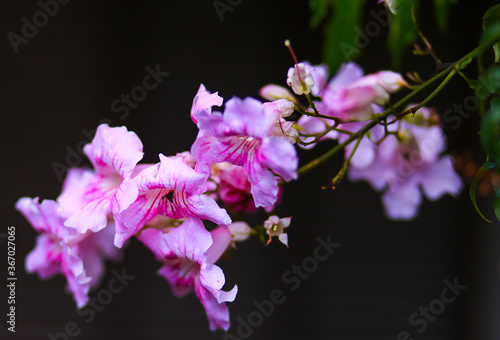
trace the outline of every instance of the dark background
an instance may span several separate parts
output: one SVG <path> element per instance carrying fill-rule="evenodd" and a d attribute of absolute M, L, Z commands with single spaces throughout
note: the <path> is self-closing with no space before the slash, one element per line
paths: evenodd
<path fill-rule="evenodd" d="M 53 162 L 67 164 L 67 154 L 77 150 L 87 138 L 82 130 L 92 131 L 104 117 L 137 133 L 144 145 L 146 162 L 156 162 L 158 153 L 169 155 L 189 149 L 197 130 L 189 115 L 192 100 L 201 82 L 227 99 L 233 96 L 258 96 L 258 89 L 268 83 L 285 84 L 287 70 L 293 63 L 282 41 L 291 39 L 299 59 L 320 63 L 321 30 L 309 31 L 308 1 L 243 1 L 220 20 L 210 1 L 72 1 L 60 7 L 59 11 L 16 55 L 7 38 L 8 32 L 21 33 L 22 17 L 31 18 L 41 7 L 34 1 L 4 1 L 0 6 L 0 76 L 2 164 L 1 233 L 7 233 L 7 226 L 16 226 L 17 277 L 16 302 L 16 334 L 7 332 L 6 241 L 1 239 L 0 289 L 1 339 L 48 339 L 47 334 L 62 332 L 68 322 L 74 321 L 82 331 L 75 339 L 222 339 L 222 332 L 210 333 L 204 311 L 194 293 L 183 299 L 174 298 L 167 282 L 155 274 L 159 265 L 147 249 L 134 239 L 120 264 L 110 264 L 102 288 L 111 280 L 110 269 L 124 269 L 136 278 L 88 323 L 76 311 L 72 297 L 64 292 L 65 280 L 59 276 L 46 282 L 24 272 L 24 258 L 34 246 L 36 233 L 13 206 L 20 196 L 56 199 L 62 186 L 53 169 Z M 366 183 L 344 183 L 335 191 L 320 190 L 338 170 L 342 161 L 338 158 L 286 187 L 284 199 L 278 210 L 280 216 L 294 215 L 289 231 L 289 251 L 277 241 L 264 249 L 256 239 L 240 245 L 229 257 L 218 264 L 225 270 L 228 287 L 239 284 L 237 300 L 229 304 L 232 323 L 231 333 L 236 335 L 239 316 L 245 319 L 255 308 L 252 302 L 268 299 L 273 289 L 282 289 L 287 300 L 251 334 L 254 339 L 396 339 L 400 331 L 408 331 L 414 339 L 499 339 L 500 284 L 499 277 L 498 224 L 485 224 L 475 212 L 465 192 L 457 200 L 447 196 L 436 202 L 424 201 L 419 218 L 402 224 L 385 219 L 379 197 Z M 454 61 L 478 45 L 483 12 L 495 1 L 461 1 L 452 9 L 448 35 L 438 32 L 429 1 L 424 0 L 419 21 L 443 61 Z M 284 272 L 313 254 L 317 237 L 329 237 L 342 246 L 293 292 L 280 278 Z M 440 296 L 446 278 L 451 281 L 455 278 L 468 289 L 421 333 L 407 321 L 410 315 Z M 142 83 L 146 66 L 156 66 L 171 74 L 123 120 L 109 106 L 116 99 Z M 371 40 L 359 62 L 368 73 L 391 68 L 385 48 L 387 29 Z M 445 124 L 451 149 L 462 150 L 477 146 L 475 113 L 456 130 Z M 432 104 L 442 113 L 471 94 L 464 82 L 456 78 Z M 403 71 L 419 70 L 424 78 L 433 71 L 433 62 L 428 58 L 407 55 Z M 335 144 L 328 142 L 309 153 L 300 152 L 303 164 Z M 384 8 L 369 0 L 365 9 L 365 22 L 373 21 L 370 11 Z M 70 158 L 80 166 L 88 164 L 85 158 Z M 262 222 L 264 215 L 249 218 L 252 223 Z M 480 202 L 485 208 L 488 199 Z"/>

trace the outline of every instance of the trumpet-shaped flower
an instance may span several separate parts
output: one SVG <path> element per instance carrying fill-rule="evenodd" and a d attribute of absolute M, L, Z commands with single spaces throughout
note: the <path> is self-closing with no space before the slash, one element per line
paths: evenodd
<path fill-rule="evenodd" d="M 196 168 L 208 176 L 211 170 L 210 165 L 225 162 L 244 167 L 251 185 L 251 192 L 257 207 L 273 205 L 277 201 L 278 191 L 277 180 L 273 171 L 287 181 L 297 178 L 298 161 L 295 148 L 288 140 L 282 137 L 275 137 L 271 135 L 275 122 L 274 117 L 266 112 L 261 102 L 252 98 L 241 99 L 233 98 L 226 103 L 224 114 L 214 112 L 210 115 L 205 112 L 200 112 L 198 126 L 200 131 L 191 151 L 197 160 Z"/>
<path fill-rule="evenodd" d="M 366 120 L 371 118 L 373 111 L 371 104 L 384 104 L 389 98 L 388 92 L 379 83 L 368 81 L 366 84 L 363 78 L 363 72 L 359 66 L 352 62 L 341 66 L 336 75 L 322 91 L 322 101 L 316 104 L 317 108 L 322 114 L 343 119 L 344 121 L 359 120 Z"/>
<path fill-rule="evenodd" d="M 178 157 L 170 158 L 160 154 L 160 162 L 143 170 L 133 178 L 139 192 L 137 199 L 126 209 L 121 212 L 116 218 L 117 226 L 116 230 L 115 245 L 120 248 L 126 240 L 137 232 L 154 217 L 159 214 L 176 219 L 187 217 L 192 215 L 202 219 L 208 219 L 217 224 L 226 226 L 230 224 L 231 220 L 226 211 L 218 206 L 214 199 L 206 195 L 203 195 L 206 179 L 205 175 L 197 172 L 186 163 L 184 157 Z"/>
<path fill-rule="evenodd" d="M 47 279 L 57 274 L 63 274 L 66 278 L 69 290 L 73 295 L 79 309 L 88 303 L 88 292 L 91 287 L 97 286 L 104 271 L 103 261 L 105 257 L 118 259 L 119 255 L 114 249 L 112 242 L 114 231 L 112 227 L 95 234 L 90 232 L 83 234 L 78 233 L 75 229 L 64 226 L 65 217 L 63 215 L 63 210 L 57 202 L 45 199 L 42 203 L 38 203 L 38 198 L 23 197 L 16 202 L 16 207 L 26 218 L 39 233 L 35 247 L 28 255 L 25 263 L 27 272 L 31 273 L 36 272 L 43 279 Z"/>
<path fill-rule="evenodd" d="M 387 188 L 382 196 L 382 200 L 387 216 L 393 219 L 400 219 L 405 220 L 413 218 L 417 215 L 421 199 L 420 186 L 428 199 L 435 200 L 446 194 L 458 195 L 462 187 L 461 180 L 454 170 L 451 155 L 440 156 L 446 147 L 444 135 L 439 125 L 415 125 L 410 117 L 402 120 L 397 136 L 391 134 L 380 144 L 371 165 L 360 168 L 354 166 L 349 169 L 349 177 L 353 180 L 363 179 L 369 182 L 375 190 L 381 191 Z M 415 114 L 416 123 L 426 119 L 418 116 L 430 114 L 428 110 L 422 109 Z"/>
<path fill-rule="evenodd" d="M 227 292 L 222 290 L 225 283 L 225 277 L 223 272 L 215 263 L 231 243 L 231 234 L 225 229 L 220 227 L 208 233 L 201 220 L 189 216 L 184 223 L 176 228 L 172 228 L 166 232 L 152 228 L 147 228 L 142 231 L 138 238 L 157 256 L 155 257 L 165 265 L 157 272 L 169 282 L 174 293 L 178 296 L 184 296 L 193 289 L 203 305 L 209 321 L 211 330 L 222 329 L 227 330 L 230 326 L 228 309 L 225 303 L 234 301 L 237 293 L 236 284 L 231 291 Z"/>
<path fill-rule="evenodd" d="M 85 176 L 85 180 L 90 180 L 82 193 L 78 192 L 72 193 L 74 189 L 70 187 L 63 200 L 83 203 L 83 207 L 70 216 L 65 223 L 66 226 L 75 228 L 82 234 L 89 230 L 96 232 L 106 227 L 109 214 L 116 215 L 125 209 L 136 200 L 138 193 L 137 186 L 131 178 L 132 172 L 143 155 L 141 142 L 135 133 L 129 131 L 124 127 L 110 128 L 107 124 L 103 124 L 98 127 L 96 135 L 90 144 L 85 145 L 84 150 L 95 169 L 95 176 L 91 179 L 89 174 Z M 76 192 L 80 190 L 82 186 L 77 186 Z M 80 197 L 70 197 L 73 195 L 83 195 Z"/>

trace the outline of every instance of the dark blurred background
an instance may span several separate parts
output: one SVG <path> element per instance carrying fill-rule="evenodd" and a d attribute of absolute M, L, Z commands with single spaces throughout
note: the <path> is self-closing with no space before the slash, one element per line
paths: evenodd
<path fill-rule="evenodd" d="M 19 44 L 17 54 L 9 40 L 10 31 L 20 36 L 24 17 L 33 23 L 33 16 L 42 9 L 36 1 L 4 1 L 0 6 L 0 90 L 3 163 L 1 167 L 2 192 L 0 233 L 6 234 L 8 226 L 16 226 L 17 287 L 16 292 L 16 334 L 7 332 L 6 241 L 0 242 L 1 339 L 48 339 L 48 333 L 60 333 L 72 321 L 81 330 L 75 339 L 223 339 L 223 332 L 210 332 L 204 310 L 194 293 L 183 299 L 173 297 L 168 283 L 154 273 L 160 267 L 150 252 L 134 239 L 121 263 L 109 265 L 101 287 L 107 287 L 112 269 L 136 276 L 90 323 L 77 314 L 73 298 L 64 292 L 65 280 L 60 276 L 44 282 L 24 271 L 24 258 L 35 245 L 36 232 L 13 206 L 20 196 L 56 199 L 62 187 L 53 165 L 89 165 L 78 153 L 89 137 L 85 136 L 106 118 L 115 126 L 125 125 L 143 140 L 146 162 L 156 162 L 159 152 L 169 155 L 189 149 L 198 131 L 189 116 L 192 100 L 201 82 L 227 99 L 233 96 L 258 96 L 258 89 L 268 83 L 285 84 L 287 71 L 293 62 L 282 41 L 290 38 L 299 59 L 320 63 L 321 29 L 310 31 L 308 1 L 244 1 L 223 14 L 222 22 L 211 1 L 72 1 L 63 5 L 33 37 Z M 286 187 L 284 199 L 277 211 L 280 216 L 294 216 L 288 231 L 290 250 L 276 241 L 265 248 L 255 239 L 245 243 L 219 264 L 225 272 L 228 287 L 239 284 L 237 300 L 229 305 L 232 323 L 230 333 L 237 337 L 238 317 L 245 319 L 256 309 L 252 301 L 268 300 L 273 289 L 282 289 L 287 299 L 251 333 L 251 339 L 407 339 L 399 333 L 407 331 L 413 339 L 500 339 L 499 224 L 486 224 L 475 212 L 465 192 L 457 199 L 447 196 L 436 202 L 423 202 L 418 218 L 410 222 L 393 222 L 385 219 L 379 197 L 366 183 L 342 183 L 335 192 L 320 190 L 342 165 L 340 157 Z M 430 1 L 422 1 L 420 24 L 443 61 L 455 61 L 477 45 L 481 32 L 481 16 L 495 1 L 458 1 L 451 11 L 448 35 L 438 31 Z M 342 245 L 294 291 L 282 279 L 282 274 L 314 253 L 318 236 Z M 125 117 L 111 109 L 111 103 L 142 83 L 147 67 L 157 67 L 170 74 Z M 447 280 L 454 281 L 469 287 L 424 327 L 409 324 L 409 317 L 439 298 Z M 475 112 L 455 129 L 445 123 L 451 151 L 477 150 L 477 120 Z M 371 39 L 359 61 L 367 73 L 392 67 L 385 47 L 387 28 Z M 442 113 L 472 95 L 463 80 L 455 79 L 432 104 Z M 417 70 L 426 78 L 433 72 L 433 61 L 426 57 L 417 57 L 407 54 L 403 71 Z M 318 156 L 335 143 L 328 142 L 309 153 L 300 152 L 302 164 Z M 370 0 L 366 4 L 364 22 L 374 21 L 371 11 L 382 11 L 383 7 Z M 491 218 L 490 198 L 479 201 Z M 261 223 L 265 215 L 250 218 L 251 223 Z M 478 152 L 476 160 L 482 162 L 484 155 Z"/>

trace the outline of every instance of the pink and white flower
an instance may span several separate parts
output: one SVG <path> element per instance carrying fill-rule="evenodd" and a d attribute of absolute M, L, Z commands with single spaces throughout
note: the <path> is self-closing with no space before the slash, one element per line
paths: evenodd
<path fill-rule="evenodd" d="M 115 260 L 120 259 L 120 255 L 113 246 L 112 241 L 114 234 L 114 227 L 109 227 L 98 233 L 89 232 L 82 234 L 75 229 L 64 226 L 65 218 L 61 207 L 56 201 L 46 200 L 38 204 L 38 198 L 23 197 L 16 202 L 16 207 L 32 225 L 35 230 L 42 234 L 38 236 L 35 248 L 28 254 L 25 265 L 28 273 L 36 272 L 43 279 L 47 279 L 57 274 L 63 274 L 66 278 L 68 285 L 68 289 L 72 294 L 79 309 L 87 304 L 89 289 L 98 285 L 104 271 L 104 258 L 110 258 Z"/>
<path fill-rule="evenodd" d="M 225 303 L 234 301 L 238 290 L 236 285 L 228 292 L 222 290 L 225 283 L 225 277 L 223 272 L 215 263 L 231 243 L 231 234 L 225 229 L 220 227 L 208 233 L 201 220 L 193 217 L 189 217 L 182 225 L 176 228 L 172 228 L 166 232 L 152 228 L 144 229 L 138 237 L 156 256 L 164 265 L 157 273 L 162 276 L 170 283 L 174 294 L 181 297 L 194 290 L 204 307 L 212 330 L 220 329 L 227 330 L 230 325 L 228 308 Z"/>
<path fill-rule="evenodd" d="M 203 219 L 208 219 L 219 225 L 227 226 L 232 222 L 226 211 L 220 208 L 213 198 L 203 194 L 206 186 L 206 175 L 197 172 L 187 164 L 183 156 L 170 158 L 160 154 L 160 162 L 141 171 L 133 180 L 139 192 L 137 199 L 115 217 L 117 223 L 115 245 L 120 248 L 126 240 L 136 233 L 158 214 L 177 219 L 193 216 Z"/>
<path fill-rule="evenodd" d="M 90 144 L 85 145 L 84 150 L 95 169 L 94 176 L 89 173 L 80 175 L 85 179 L 85 187 L 80 186 L 68 187 L 67 192 L 61 199 L 84 205 L 73 214 L 71 214 L 65 224 L 66 226 L 75 228 L 82 234 L 89 230 L 96 232 L 105 228 L 108 222 L 108 215 L 115 216 L 136 200 L 138 193 L 138 189 L 131 177 L 137 163 L 143 155 L 141 142 L 135 133 L 129 131 L 124 127 L 111 128 L 107 124 L 103 124 L 98 127 L 96 135 Z"/>
<path fill-rule="evenodd" d="M 191 151 L 197 160 L 196 170 L 209 175 L 212 164 L 227 162 L 245 168 L 251 185 L 251 192 L 257 207 L 273 205 L 277 201 L 278 191 L 277 181 L 274 172 L 287 181 L 297 178 L 298 161 L 295 148 L 288 140 L 282 137 L 275 137 L 271 135 L 275 122 L 272 115 L 267 114 L 261 102 L 252 98 L 246 98 L 242 100 L 238 98 L 233 98 L 226 103 L 224 114 L 217 112 L 210 114 L 202 112 L 198 115 L 200 131 Z"/>

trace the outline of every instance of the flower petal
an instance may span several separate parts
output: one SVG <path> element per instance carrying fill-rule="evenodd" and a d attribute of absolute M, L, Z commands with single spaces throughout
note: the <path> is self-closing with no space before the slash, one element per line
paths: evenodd
<path fill-rule="evenodd" d="M 125 126 L 112 128 L 105 124 L 101 124 L 98 128 L 95 136 L 92 142 L 84 146 L 84 151 L 93 165 L 97 173 L 108 175 L 114 172 L 118 173 L 122 178 L 129 177 L 132 173 L 136 165 L 143 157 L 143 147 L 141 141 L 134 132 L 129 132 Z"/>
<path fill-rule="evenodd" d="M 115 216 L 116 224 L 116 233 L 114 239 L 114 245 L 119 248 L 123 247 L 124 242 L 140 230 L 153 218 L 157 215 L 164 212 L 166 206 L 164 198 L 168 191 L 161 189 L 154 189 L 146 192 L 139 196 L 135 202 L 117 216 Z"/>
<path fill-rule="evenodd" d="M 195 194 L 189 195 L 179 191 L 174 191 L 172 203 L 171 204 L 167 203 L 167 209 L 165 213 L 167 216 L 178 219 L 190 216 L 194 216 L 198 218 L 210 220 L 219 225 L 226 226 L 230 224 L 231 220 L 225 209 L 220 208 L 214 199 L 206 195 L 199 195 Z"/>
<path fill-rule="evenodd" d="M 86 276 L 86 273 L 81 259 L 73 253 L 73 251 L 70 247 L 64 246 L 63 247 L 62 269 L 68 283 L 68 290 L 71 291 L 79 309 L 86 305 L 89 299 L 88 296 L 88 292 L 90 287 L 89 283 L 92 279 Z"/>
<path fill-rule="evenodd" d="M 172 228 L 168 233 L 164 233 L 156 229 L 150 228 L 143 230 L 138 238 L 142 242 L 151 249 L 158 259 L 173 259 L 178 258 L 201 264 L 206 262 L 206 253 L 213 243 L 211 235 L 205 228 L 201 220 L 193 217 L 188 217 L 186 221 L 177 228 Z"/>
<path fill-rule="evenodd" d="M 210 93 L 210 92 L 206 90 L 205 85 L 201 84 L 195 97 L 192 104 L 191 113 L 191 117 L 194 123 L 197 124 L 199 119 L 197 117 L 200 111 L 205 111 L 210 114 L 213 106 L 221 106 L 223 102 L 223 98 L 218 95 L 218 92 L 214 93 Z"/>
<path fill-rule="evenodd" d="M 208 320 L 209 320 L 210 330 L 214 331 L 218 329 L 228 330 L 230 326 L 229 310 L 225 303 L 219 303 L 212 293 L 204 287 L 200 282 L 195 285 L 195 291 L 198 297 L 203 305 L 205 309 Z"/>
<path fill-rule="evenodd" d="M 414 175 L 406 180 L 402 180 L 397 182 L 395 181 L 391 183 L 388 189 L 382 196 L 382 200 L 387 216 L 392 219 L 399 220 L 408 220 L 413 218 L 417 215 L 419 206 L 421 202 L 421 194 L 417 183 L 416 183 Z"/>
<path fill-rule="evenodd" d="M 234 97 L 226 102 L 223 118 L 224 123 L 229 127 L 234 134 L 262 138 L 268 136 L 274 122 L 266 115 L 261 102 L 253 98 L 249 97 L 242 99 Z"/>
<path fill-rule="evenodd" d="M 213 264 L 219 259 L 229 246 L 232 238 L 231 233 L 227 229 L 222 227 L 219 227 L 211 231 L 211 234 L 213 242 L 211 246 L 207 252 L 207 263 Z"/>
<path fill-rule="evenodd" d="M 38 197 L 33 199 L 27 197 L 23 197 L 16 202 L 16 209 L 19 210 L 32 225 L 34 229 L 41 233 L 44 233 L 56 236 L 58 239 L 66 241 L 71 235 L 76 233 L 72 230 L 68 230 L 64 225 L 64 220 L 61 216 L 61 207 L 57 202 L 50 200 L 45 200 L 38 204 Z"/>
<path fill-rule="evenodd" d="M 57 200 L 61 206 L 63 215 L 68 217 L 74 214 L 83 208 L 87 202 L 84 200 L 84 195 L 89 186 L 97 177 L 95 172 L 87 169 L 71 168 L 68 172 L 64 182 L 62 191 Z"/>
<path fill-rule="evenodd" d="M 26 271 L 30 273 L 36 272 L 41 279 L 47 279 L 59 273 L 62 273 L 61 264 L 61 254 L 59 242 L 53 240 L 46 235 L 38 235 L 35 248 L 27 255 L 25 263 Z"/>
<path fill-rule="evenodd" d="M 296 151 L 293 145 L 283 138 L 271 137 L 263 140 L 259 152 L 259 160 L 262 165 L 273 170 L 287 181 L 297 178 L 298 159 Z"/>
<path fill-rule="evenodd" d="M 430 200 L 435 200 L 447 193 L 454 195 L 458 195 L 463 186 L 461 179 L 456 173 L 453 167 L 453 161 L 451 156 L 444 156 L 436 162 L 430 164 L 422 170 L 420 183 L 425 194 Z"/>
<path fill-rule="evenodd" d="M 262 166 L 257 162 L 254 162 L 249 164 L 246 168 L 249 180 L 252 186 L 251 191 L 256 207 L 265 207 L 273 205 L 276 201 L 278 196 L 279 189 L 277 184 L 278 182 L 273 173 Z"/>

